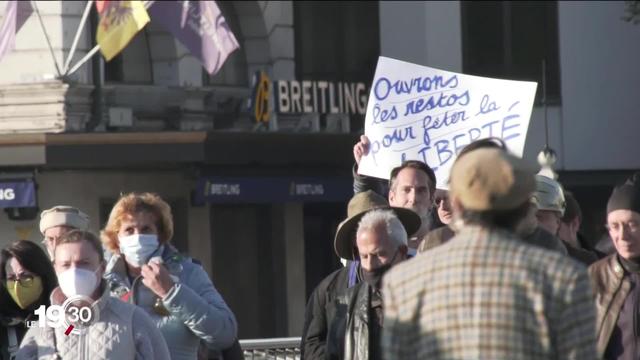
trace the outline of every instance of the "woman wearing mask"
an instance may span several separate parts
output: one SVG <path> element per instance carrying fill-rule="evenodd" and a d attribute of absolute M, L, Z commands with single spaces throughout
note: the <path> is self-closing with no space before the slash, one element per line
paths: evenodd
<path fill-rule="evenodd" d="M 110 296 L 109 290 L 102 278 L 105 266 L 104 257 L 98 236 L 86 231 L 74 230 L 61 236 L 54 250 L 54 266 L 59 284 L 51 293 L 51 305 L 65 306 L 67 323 L 56 322 L 52 325 L 30 327 L 18 351 L 16 359 L 132 359 L 169 360 L 167 347 L 159 332 L 145 312 L 135 306 L 120 301 Z M 74 313 L 83 314 L 83 307 L 88 307 L 90 316 L 81 319 L 88 321 L 82 323 L 71 317 Z M 76 313 L 67 307 L 68 303 L 78 307 Z M 67 325 L 75 325 L 73 329 Z"/>
<path fill-rule="evenodd" d="M 42 305 L 49 306 L 49 294 L 58 285 L 54 270 L 49 259 L 45 253 L 37 244 L 24 240 L 15 242 L 0 252 L 0 276 L 3 285 L 0 290 L 0 359 L 13 359 L 26 332 L 25 322 L 37 320 L 33 311 Z"/>
<path fill-rule="evenodd" d="M 237 333 L 237 327 L 235 317 L 213 285 L 204 269 L 179 253 L 170 243 L 173 233 L 173 222 L 170 206 L 156 194 L 146 193 L 139 194 L 133 193 L 122 196 L 114 206 L 102 234 L 102 240 L 106 248 L 114 253 L 107 266 L 105 278 L 110 281 L 112 294 L 125 301 L 138 305 L 149 314 L 163 334 L 169 348 L 172 360 L 196 359 L 200 340 L 204 341 L 209 348 L 219 350 L 227 348 L 233 344 Z"/>

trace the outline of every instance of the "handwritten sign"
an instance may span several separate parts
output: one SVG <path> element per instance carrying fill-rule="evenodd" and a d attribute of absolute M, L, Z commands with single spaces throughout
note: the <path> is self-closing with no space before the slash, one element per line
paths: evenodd
<path fill-rule="evenodd" d="M 473 76 L 440 70 L 380 56 L 371 90 L 365 120 L 365 134 L 370 140 L 370 152 L 360 161 L 359 174 L 388 179 L 391 170 L 406 160 L 419 160 L 425 162 L 435 171 L 438 188 L 447 189 L 450 169 L 459 151 L 473 141 L 491 136 L 503 139 L 512 153 L 522 156 L 537 85 L 535 82 L 513 81 Z"/>

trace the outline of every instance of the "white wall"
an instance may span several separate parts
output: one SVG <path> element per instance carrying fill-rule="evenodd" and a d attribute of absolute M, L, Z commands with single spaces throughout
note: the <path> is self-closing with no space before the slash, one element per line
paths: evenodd
<path fill-rule="evenodd" d="M 41 210 L 57 205 L 69 205 L 77 207 L 88 214 L 90 218 L 90 230 L 98 233 L 100 228 L 99 217 L 99 202 L 101 198 L 108 198 L 117 199 L 120 193 L 135 191 L 147 191 L 156 192 L 166 199 L 190 199 L 190 191 L 193 185 L 191 180 L 187 179 L 181 172 L 159 171 L 154 172 L 118 171 L 58 171 L 40 173 L 35 177 L 39 187 L 37 193 L 39 206 Z M 207 271 L 211 270 L 211 247 L 209 221 L 209 206 L 188 207 L 189 227 L 188 231 L 189 239 L 188 245 L 190 254 L 194 254 L 200 260 Z M 5 213 L 0 212 L 0 247 L 4 247 L 12 241 L 23 238 L 39 243 L 42 239 L 38 226 L 38 219 L 31 221 L 10 221 Z"/>
<path fill-rule="evenodd" d="M 418 64 L 456 72 L 462 71 L 462 56 L 460 12 L 460 1 L 431 1 L 427 2 L 411 1 L 380 1 L 380 35 L 381 55 Z"/>
<path fill-rule="evenodd" d="M 35 12 L 28 19 L 16 35 L 15 44 L 15 49 L 0 60 L 0 65 L 3 70 L 0 74 L 0 84 L 10 84 L 40 82 L 54 79 L 57 75 L 55 64 L 56 61 L 61 71 L 74 38 L 85 6 L 85 2 L 67 1 L 36 1 L 46 32 L 53 49 L 54 55 L 51 54 L 43 29 Z M 81 36 L 74 59 L 77 60 L 85 54 L 89 45 L 90 33 L 87 25 Z M 89 66 L 84 66 L 75 76 L 76 80 L 86 83 L 89 78 Z M 0 1 L 0 13 L 4 16 L 7 1 Z M 75 61 L 70 65 L 74 66 Z"/>
<path fill-rule="evenodd" d="M 624 13 L 624 3 L 619 1 L 603 2 L 581 1 L 567 1 L 558 3 L 559 38 L 562 100 L 561 105 L 548 108 L 549 144 L 558 154 L 557 170 L 596 170 L 640 168 L 640 143 L 634 135 L 640 133 L 640 123 L 637 119 L 640 109 L 638 98 L 640 89 L 640 25 L 633 25 L 620 20 Z M 380 1 L 380 13 L 381 55 L 452 71 L 462 71 L 462 56 L 460 6 L 459 1 L 441 2 Z M 533 111 L 525 148 L 525 158 L 534 162 L 545 143 L 544 108 L 536 107 Z"/>
<path fill-rule="evenodd" d="M 640 26 L 627 23 L 621 20 L 624 13 L 624 3 L 620 1 L 604 2 L 592 2 L 588 1 L 574 2 L 568 1 L 559 3 L 559 41 L 560 47 L 562 98 L 565 168 L 569 170 L 606 169 L 625 169 L 640 168 L 640 143 L 637 139 L 640 129 L 638 118 L 640 111 L 640 102 L 637 97 L 640 92 Z"/>

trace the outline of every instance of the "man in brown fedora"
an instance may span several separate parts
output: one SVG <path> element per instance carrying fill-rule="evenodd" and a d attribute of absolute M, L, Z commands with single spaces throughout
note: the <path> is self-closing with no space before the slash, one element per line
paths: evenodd
<path fill-rule="evenodd" d="M 382 342 L 383 358 L 391 359 L 597 359 L 595 341 L 595 307 L 586 269 L 580 264 L 559 253 L 528 244 L 520 240 L 513 232 L 530 208 L 530 198 L 535 189 L 534 172 L 522 160 L 499 149 L 482 148 L 472 151 L 457 159 L 452 168 L 450 179 L 450 197 L 455 219 L 460 220 L 461 226 L 451 240 L 391 269 L 383 279 L 384 319 Z"/>
<path fill-rule="evenodd" d="M 406 229 L 414 230 L 420 227 L 420 220 L 417 214 L 408 209 L 386 207 L 369 210 L 350 218 L 338 231 L 336 238 L 336 251 L 343 257 L 352 256 L 356 252 L 361 264 L 359 274 L 361 281 L 356 285 L 347 289 L 338 295 L 327 309 L 329 332 L 327 340 L 327 358 L 339 360 L 374 360 L 381 359 L 380 346 L 380 335 L 383 324 L 383 305 L 381 289 L 382 277 L 390 268 L 407 259 L 408 249 L 408 235 Z M 355 249 L 353 242 L 355 232 Z"/>
<path fill-rule="evenodd" d="M 363 274 L 359 265 L 355 267 L 344 267 L 334 272 L 321 281 L 311 294 L 306 308 L 301 347 L 301 358 L 306 359 L 325 359 L 326 349 L 326 342 L 328 331 L 327 306 L 333 303 L 336 296 L 362 280 Z M 334 241 L 334 247 L 338 256 L 345 259 L 354 260 L 358 258 L 358 254 L 354 252 L 357 226 L 358 222 L 367 211 L 374 209 L 390 209 L 386 199 L 372 191 L 366 191 L 354 195 L 348 204 L 347 217 L 339 226 Z M 417 230 L 420 226 L 420 218 L 409 209 L 392 209 L 406 228 L 407 232 Z"/>

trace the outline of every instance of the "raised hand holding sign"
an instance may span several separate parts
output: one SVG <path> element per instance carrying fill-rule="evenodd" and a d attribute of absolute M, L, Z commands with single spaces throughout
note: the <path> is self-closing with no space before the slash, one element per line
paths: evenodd
<path fill-rule="evenodd" d="M 489 137 L 502 138 L 513 153 L 522 156 L 537 84 L 533 82 L 513 81 L 465 75 L 431 68 L 380 56 L 371 89 L 365 121 L 365 133 L 369 141 L 369 152 L 361 158 L 358 170 L 360 174 L 388 179 L 391 169 L 405 160 L 421 160 L 435 170 L 439 188 L 447 188 L 450 168 L 458 153 L 463 147 L 476 140 Z"/>

